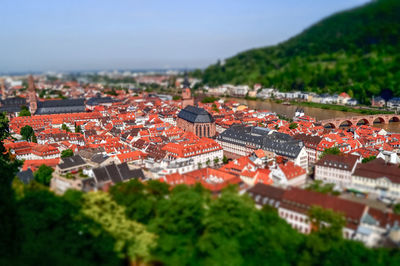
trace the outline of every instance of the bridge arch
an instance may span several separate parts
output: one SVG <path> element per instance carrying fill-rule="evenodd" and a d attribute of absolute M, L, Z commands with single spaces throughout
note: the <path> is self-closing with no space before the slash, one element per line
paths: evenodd
<path fill-rule="evenodd" d="M 385 119 L 381 117 L 377 117 L 373 119 L 372 124 L 376 124 L 379 123 L 384 124 L 385 123 Z"/>
<path fill-rule="evenodd" d="M 346 119 L 340 122 L 338 127 L 352 126 L 354 124 L 349 120 Z"/>
<path fill-rule="evenodd" d="M 400 120 L 398 116 L 394 116 L 390 118 L 388 122 L 400 122 Z"/>
<path fill-rule="evenodd" d="M 369 123 L 368 119 L 364 118 L 362 118 L 358 120 L 356 124 L 357 125 L 369 125 Z M 364 123 L 359 123 L 362 122 Z"/>
<path fill-rule="evenodd" d="M 326 128 L 336 128 L 335 124 L 330 122 L 323 124 L 323 127 Z"/>

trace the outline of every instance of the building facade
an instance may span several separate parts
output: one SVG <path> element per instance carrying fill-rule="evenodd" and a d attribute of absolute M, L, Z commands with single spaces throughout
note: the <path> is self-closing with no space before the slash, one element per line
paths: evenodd
<path fill-rule="evenodd" d="M 352 182 L 352 175 L 357 165 L 360 161 L 360 157 L 356 155 L 344 154 L 339 155 L 327 154 L 317 162 L 315 166 L 315 180 L 320 180 L 325 183 L 331 183 L 343 189 L 351 186 Z"/>
<path fill-rule="evenodd" d="M 216 133 L 216 128 L 215 121 L 211 114 L 204 109 L 189 105 L 182 109 L 179 113 L 177 119 L 177 126 L 182 129 L 186 132 L 191 132 L 200 137 L 214 137 Z"/>

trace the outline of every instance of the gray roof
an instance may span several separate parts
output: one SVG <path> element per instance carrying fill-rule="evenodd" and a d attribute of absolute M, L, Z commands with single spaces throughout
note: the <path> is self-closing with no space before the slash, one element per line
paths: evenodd
<path fill-rule="evenodd" d="M 214 122 L 214 119 L 210 113 L 209 113 L 204 109 L 189 105 L 190 106 L 187 106 L 179 112 L 178 117 L 192 123 L 210 123 Z"/>
<path fill-rule="evenodd" d="M 86 163 L 82 158 L 80 155 L 76 155 L 72 156 L 60 159 L 63 161 L 63 162 L 57 165 L 60 169 L 64 169 L 73 167 L 77 167 L 81 165 L 85 165 Z"/>
<path fill-rule="evenodd" d="M 282 201 L 283 195 L 285 191 L 284 189 L 267 185 L 261 183 L 257 183 L 256 185 L 247 190 L 247 192 L 254 201 L 259 204 L 263 205 L 267 204 L 269 200 L 274 200 L 275 203 L 278 202 Z M 267 201 L 263 200 L 267 198 Z"/>
<path fill-rule="evenodd" d="M 103 183 L 107 182 L 112 181 L 112 183 L 117 183 L 129 180 L 133 178 L 143 178 L 145 177 L 143 171 L 140 169 L 136 169 L 132 170 L 128 167 L 127 163 L 117 164 L 112 164 L 102 167 L 100 167 L 93 169 L 94 177 L 97 183 Z"/>
<path fill-rule="evenodd" d="M 86 103 L 88 105 L 95 106 L 101 104 L 107 103 L 111 103 L 116 102 L 116 100 L 108 96 L 106 97 L 94 97 L 89 99 Z"/>
<path fill-rule="evenodd" d="M 297 140 L 286 134 L 278 132 L 272 132 L 267 129 L 259 127 L 246 127 L 242 125 L 237 126 L 235 125 L 226 130 L 217 136 L 217 140 L 230 143 L 241 146 L 250 146 L 255 149 L 261 149 L 273 152 L 278 155 L 283 156 L 290 158 L 296 158 L 302 149 L 303 145 L 302 141 Z"/>
<path fill-rule="evenodd" d="M 12 98 L 7 98 L 3 100 L 0 100 L 0 112 L 7 112 L 11 113 L 20 112 L 22 106 L 28 106 L 25 98 L 17 97 L 10 97 Z"/>
<path fill-rule="evenodd" d="M 38 106 L 37 110 L 35 114 L 52 114 L 67 113 L 71 113 L 84 112 L 85 110 L 85 105 L 84 103 L 85 99 L 65 99 L 61 100 L 54 100 L 42 101 L 38 101 L 37 106 Z"/>
<path fill-rule="evenodd" d="M 102 153 L 97 153 L 99 154 L 94 154 L 90 159 L 91 161 L 96 163 L 99 164 L 100 164 L 105 161 L 109 158 L 109 156 L 101 154 Z"/>
<path fill-rule="evenodd" d="M 17 177 L 25 184 L 29 184 L 34 178 L 32 170 L 29 168 L 28 170 L 19 172 L 17 173 Z"/>

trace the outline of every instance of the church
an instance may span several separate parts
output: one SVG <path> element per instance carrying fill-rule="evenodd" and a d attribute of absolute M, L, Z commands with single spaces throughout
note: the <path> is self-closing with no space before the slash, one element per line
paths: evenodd
<path fill-rule="evenodd" d="M 179 113 L 177 119 L 177 126 L 183 129 L 184 131 L 193 133 L 199 137 L 214 137 L 216 133 L 216 128 L 215 121 L 211 114 L 204 109 L 194 106 L 194 100 L 191 96 L 190 85 L 187 78 L 187 75 L 185 75 L 185 79 L 183 83 L 182 96 L 182 109 Z"/>

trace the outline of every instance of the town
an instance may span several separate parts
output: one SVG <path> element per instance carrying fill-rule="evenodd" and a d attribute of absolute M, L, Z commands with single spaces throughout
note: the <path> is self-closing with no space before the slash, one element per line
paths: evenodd
<path fill-rule="evenodd" d="M 191 89 L 197 82 L 186 74 L 177 78 L 174 85 L 177 95 L 158 94 L 135 88 L 105 88 L 102 84 L 55 80 L 31 75 L 22 78 L 26 84 L 26 89 L 21 81 L 3 80 L 1 87 L 0 111 L 4 112 L 9 120 L 10 137 L 3 141 L 5 149 L 15 158 L 23 161 L 18 177 L 23 183 L 28 184 L 47 169 L 49 174 L 41 182 L 60 195 L 71 189 L 85 192 L 94 191 L 108 191 L 113 185 L 135 179 L 145 182 L 155 180 L 168 184 L 172 187 L 182 184 L 190 186 L 200 184 L 216 197 L 227 187 L 236 186 L 239 194 L 248 194 L 259 208 L 267 205 L 277 210 L 280 217 L 301 233 L 309 234 L 313 228 L 307 213 L 313 205 L 343 214 L 346 221 L 343 231 L 343 238 L 359 241 L 370 247 L 385 246 L 398 246 L 400 242 L 400 157 L 400 133 L 390 132 L 374 126 L 374 122 L 391 123 L 400 120 L 396 114 L 386 114 L 328 121 L 319 121 L 307 115 L 299 106 L 291 118 L 283 117 L 270 110 L 255 110 L 230 98 L 194 97 Z M 298 98 L 307 96 L 273 94 L 274 90 L 256 87 L 257 97 Z M 335 101 L 345 104 L 355 105 L 354 101 L 345 93 L 338 96 Z M 149 75 L 139 77 L 150 84 L 168 80 Z M 248 88 L 235 87 L 236 91 L 230 95 L 241 96 L 249 95 Z M 213 89 L 207 89 L 213 95 L 218 95 Z M 333 100 L 325 95 L 324 99 Z"/>

